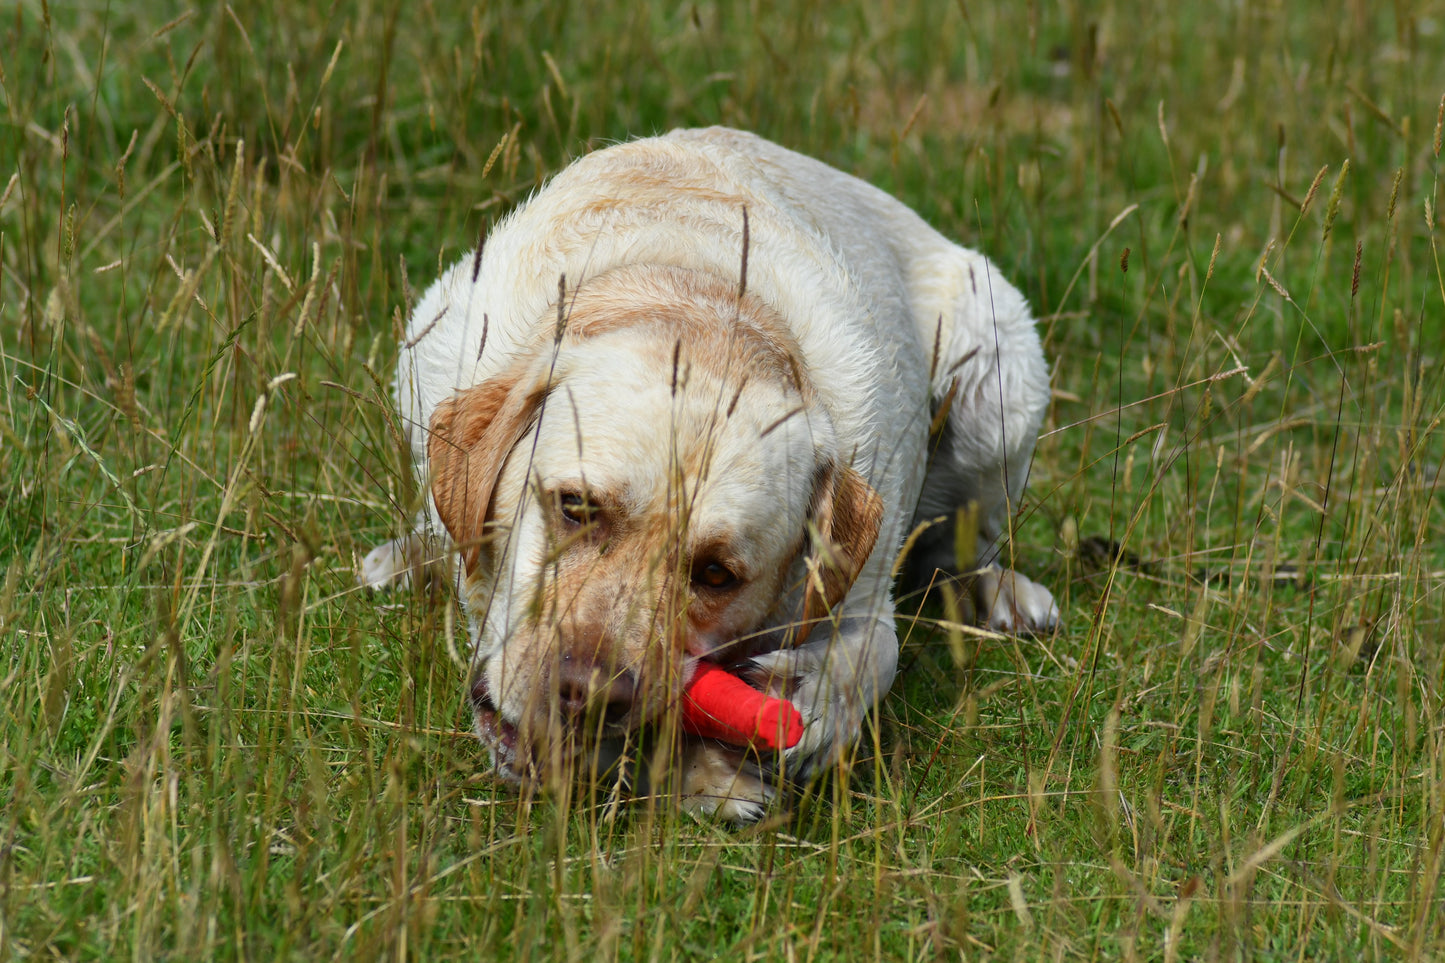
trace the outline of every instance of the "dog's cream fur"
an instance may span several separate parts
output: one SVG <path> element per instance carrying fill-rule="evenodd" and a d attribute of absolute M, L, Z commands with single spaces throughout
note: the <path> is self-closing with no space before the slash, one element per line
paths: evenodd
<path fill-rule="evenodd" d="M 778 776 L 798 777 L 839 757 L 893 679 L 898 657 L 890 572 L 912 526 L 972 502 L 979 506 L 980 605 L 989 625 L 1004 630 L 1047 631 L 1058 615 L 1048 590 L 992 563 L 1014 499 L 1022 489 L 1048 397 L 1048 376 L 1035 326 L 1023 298 L 982 256 L 950 243 L 894 198 L 846 174 L 746 133 L 715 128 L 679 131 L 602 150 L 578 160 L 491 232 L 483 251 L 458 263 L 433 285 L 412 314 L 397 372 L 397 400 L 415 463 L 432 494 L 417 533 L 379 547 L 363 561 L 363 581 L 378 586 L 404 576 L 424 550 L 425 532 L 445 530 L 462 559 L 461 588 L 473 631 L 478 725 L 504 775 L 529 780 L 580 742 L 620 743 L 645 723 L 666 722 L 697 659 L 716 659 L 797 705 L 806 723 L 802 742 L 776 760 L 689 736 L 664 750 L 686 803 L 740 821 L 760 816 Z M 952 560 L 953 536 L 941 525 L 916 542 L 923 569 Z M 929 453 L 929 429 L 941 404 L 952 405 L 936 451 Z M 564 718 L 580 704 L 607 710 Z"/>

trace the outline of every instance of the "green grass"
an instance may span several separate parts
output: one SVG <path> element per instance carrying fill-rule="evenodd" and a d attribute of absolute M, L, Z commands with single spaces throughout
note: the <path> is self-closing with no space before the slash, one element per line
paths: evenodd
<path fill-rule="evenodd" d="M 0 14 L 0 958 L 840 959 L 1025 958 L 1431 959 L 1445 956 L 1445 680 L 1442 327 L 1439 106 L 1445 87 L 1445 12 L 1411 4 L 1000 4 L 247 4 L 147 13 L 142 5 L 17 3 Z M 462 702 L 464 633 L 452 604 L 415 594 L 372 599 L 354 589 L 355 557 L 397 530 L 417 499 L 385 402 L 402 317 L 422 286 L 546 176 L 588 147 L 681 125 L 719 122 L 752 129 L 885 186 L 954 237 L 988 251 L 1027 292 L 1044 322 L 1056 393 L 1015 542 L 1021 565 L 1060 595 L 1065 627 L 1055 638 L 1012 643 L 947 636 L 935 601 L 904 622 L 903 674 L 855 766 L 761 827 L 739 832 L 650 806 L 520 798 L 488 777 Z"/>

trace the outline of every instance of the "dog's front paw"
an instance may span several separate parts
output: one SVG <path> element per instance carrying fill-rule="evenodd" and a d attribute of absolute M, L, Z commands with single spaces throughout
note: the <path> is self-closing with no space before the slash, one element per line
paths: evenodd
<path fill-rule="evenodd" d="M 1050 590 L 1014 571 L 993 567 L 979 574 L 975 583 L 975 595 L 978 606 L 989 628 L 1005 634 L 1045 634 L 1053 632 L 1059 625 L 1059 610 Z"/>
<path fill-rule="evenodd" d="M 802 782 L 831 762 L 855 741 L 868 703 L 858 692 L 840 685 L 828 672 L 829 668 L 838 669 L 844 656 L 824 648 L 805 648 L 762 653 L 752 658 L 740 672 L 753 685 L 772 695 L 788 698 L 803 716 L 804 730 L 799 742 L 784 752 L 779 771 L 791 782 Z"/>
<path fill-rule="evenodd" d="M 750 824 L 761 818 L 776 795 L 776 789 L 744 762 L 741 752 L 706 743 L 697 742 L 688 746 L 684 754 L 680 783 L 681 804 L 684 809 L 698 816 L 715 816 L 740 825 Z"/>

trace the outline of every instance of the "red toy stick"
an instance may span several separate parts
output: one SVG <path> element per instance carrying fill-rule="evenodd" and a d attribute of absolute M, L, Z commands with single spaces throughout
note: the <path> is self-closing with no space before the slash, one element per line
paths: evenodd
<path fill-rule="evenodd" d="M 712 663 L 698 662 L 694 677 L 684 691 L 681 725 L 685 732 L 739 744 L 775 749 L 791 748 L 800 741 L 804 726 L 800 712 L 787 700 L 771 697 L 754 689 L 741 679 Z"/>

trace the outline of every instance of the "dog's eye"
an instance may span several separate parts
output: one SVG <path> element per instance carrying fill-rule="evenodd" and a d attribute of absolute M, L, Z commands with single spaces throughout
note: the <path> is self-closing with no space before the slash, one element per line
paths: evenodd
<path fill-rule="evenodd" d="M 560 513 L 567 522 L 575 526 L 580 526 L 592 523 L 595 519 L 597 508 L 588 502 L 584 495 L 574 492 L 565 492 L 559 495 L 558 501 Z"/>
<path fill-rule="evenodd" d="M 694 568 L 692 574 L 692 580 L 695 585 L 715 590 L 727 589 L 736 585 L 739 581 L 735 574 L 723 564 L 715 561 L 697 564 Z"/>

